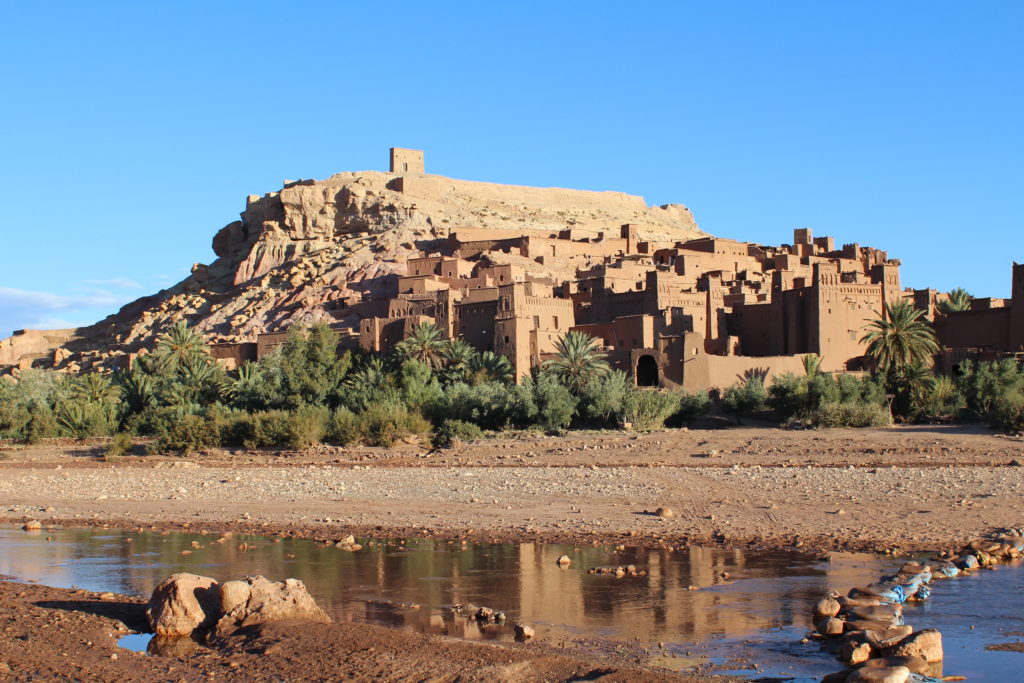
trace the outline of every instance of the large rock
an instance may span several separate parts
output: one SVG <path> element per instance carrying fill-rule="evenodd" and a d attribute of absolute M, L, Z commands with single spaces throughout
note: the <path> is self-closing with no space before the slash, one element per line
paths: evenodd
<path fill-rule="evenodd" d="M 864 631 L 863 638 L 875 648 L 879 650 L 896 645 L 913 632 L 912 626 L 904 625 L 902 626 L 894 626 L 890 628 L 882 630 L 871 629 Z"/>
<path fill-rule="evenodd" d="M 846 683 L 905 683 L 909 679 L 911 671 L 906 667 L 900 665 L 895 667 L 877 668 L 862 668 L 855 671 L 846 679 Z"/>
<path fill-rule="evenodd" d="M 884 656 L 918 656 L 923 658 L 929 663 L 942 661 L 944 657 L 941 633 L 934 629 L 925 629 L 907 637 L 884 652 Z"/>
<path fill-rule="evenodd" d="M 317 606 L 301 581 L 291 578 L 281 582 L 273 582 L 261 576 L 247 578 L 243 581 L 227 582 L 231 584 L 244 584 L 248 589 L 248 595 L 240 585 L 233 585 L 221 597 L 222 604 L 233 606 L 218 621 L 215 628 L 215 635 L 221 637 L 229 635 L 240 629 L 267 622 L 287 620 L 298 620 L 330 623 L 330 617 Z"/>
<path fill-rule="evenodd" d="M 825 598 L 820 600 L 815 604 L 814 611 L 815 617 L 835 617 L 839 613 L 841 606 L 839 602 L 832 598 Z"/>
<path fill-rule="evenodd" d="M 184 573 L 171 575 L 159 584 L 153 592 L 146 609 L 146 616 L 151 628 L 159 636 L 188 636 L 198 629 L 212 624 L 220 614 L 217 583 L 213 578 Z"/>
<path fill-rule="evenodd" d="M 884 668 L 902 666 L 907 668 L 913 674 L 929 674 L 931 668 L 924 658 L 917 656 L 901 656 L 897 657 L 883 657 L 870 659 L 862 663 L 861 666 L 867 668 Z"/>
<path fill-rule="evenodd" d="M 856 665 L 871 659 L 873 655 L 873 650 L 870 644 L 864 641 L 852 639 L 844 642 L 839 651 L 839 658 L 844 664 L 851 665 Z"/>

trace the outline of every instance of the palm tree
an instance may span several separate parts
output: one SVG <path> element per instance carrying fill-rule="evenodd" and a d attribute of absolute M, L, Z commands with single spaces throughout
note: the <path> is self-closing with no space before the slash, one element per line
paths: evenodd
<path fill-rule="evenodd" d="M 866 327 L 868 331 L 860 341 L 867 344 L 866 355 L 871 363 L 877 370 L 891 379 L 916 365 L 929 365 L 932 357 L 940 348 L 932 328 L 921 318 L 923 311 L 915 308 L 907 301 L 896 301 L 884 304 L 884 315 L 868 323 Z"/>
<path fill-rule="evenodd" d="M 489 381 L 505 383 L 513 382 L 513 368 L 508 358 L 490 351 L 485 351 L 474 359 L 472 370 L 478 381 Z"/>
<path fill-rule="evenodd" d="M 590 335 L 576 331 L 570 331 L 556 343 L 556 358 L 548 361 L 544 364 L 544 369 L 550 372 L 567 388 L 575 394 L 579 394 L 587 384 L 608 374 L 612 370 L 605 359 L 607 355 L 598 349 L 598 340 Z"/>
<path fill-rule="evenodd" d="M 92 372 L 80 376 L 74 380 L 69 392 L 69 397 L 83 402 L 107 406 L 119 402 L 120 394 L 118 389 L 111 381 L 110 377 L 96 372 Z"/>
<path fill-rule="evenodd" d="M 448 383 L 462 382 L 466 381 L 477 358 L 477 351 L 464 340 L 458 339 L 447 342 L 442 352 L 444 367 L 443 373 Z"/>
<path fill-rule="evenodd" d="M 937 306 L 940 311 L 947 314 L 953 312 L 964 311 L 970 309 L 970 303 L 972 298 L 969 292 L 963 288 L 955 288 L 948 293 L 948 299 L 941 302 Z"/>
<path fill-rule="evenodd" d="M 156 344 L 155 355 L 158 369 L 165 374 L 172 374 L 185 365 L 190 365 L 205 360 L 208 356 L 205 340 L 196 330 L 190 329 L 185 321 L 178 321 L 166 332 L 158 337 Z"/>
<path fill-rule="evenodd" d="M 805 375 L 808 377 L 813 377 L 820 373 L 821 357 L 816 354 L 809 354 L 802 357 L 802 364 L 805 371 Z"/>
<path fill-rule="evenodd" d="M 396 351 L 400 358 L 416 360 L 424 363 L 433 370 L 440 368 L 444 361 L 444 354 L 447 344 L 440 329 L 432 322 L 423 322 L 413 328 L 408 337 L 396 345 Z"/>

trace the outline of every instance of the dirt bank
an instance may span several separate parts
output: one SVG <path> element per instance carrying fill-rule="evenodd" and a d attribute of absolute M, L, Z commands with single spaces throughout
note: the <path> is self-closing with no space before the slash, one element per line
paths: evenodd
<path fill-rule="evenodd" d="M 0 518 L 11 523 L 33 518 L 52 524 L 249 531 L 328 539 L 345 535 L 474 537 L 486 539 L 632 543 L 708 543 L 832 549 L 934 549 L 960 543 L 996 528 L 1019 525 L 1024 516 L 1024 455 L 1024 441 L 971 427 L 899 427 L 867 430 L 784 431 L 776 429 L 672 430 L 642 435 L 608 432 L 558 438 L 530 436 L 489 440 L 438 453 L 409 446 L 392 449 L 321 449 L 303 453 L 216 452 L 188 458 L 137 455 L 104 463 L 101 444 L 55 444 L 11 449 L 0 465 Z M 667 520 L 649 513 L 664 505 L 675 514 Z"/>
<path fill-rule="evenodd" d="M 132 630 L 145 629 L 144 604 L 135 598 L 6 582 L 0 584 L 0 680 L 155 681 L 195 681 L 366 680 L 389 681 L 427 680 L 436 681 L 569 681 L 584 680 L 662 682 L 715 681 L 722 683 L 738 680 L 730 677 L 696 677 L 644 671 L 616 661 L 580 661 L 532 644 L 510 647 L 457 641 L 390 630 L 366 624 L 321 625 L 291 622 L 268 625 L 229 639 L 223 650 L 197 649 L 176 657 L 150 656 L 118 647 L 117 640 Z"/>

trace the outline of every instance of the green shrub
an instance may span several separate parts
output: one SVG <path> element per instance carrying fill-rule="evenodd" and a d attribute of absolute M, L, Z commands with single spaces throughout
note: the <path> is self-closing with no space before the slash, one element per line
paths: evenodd
<path fill-rule="evenodd" d="M 524 427 L 532 423 L 537 411 L 531 391 L 527 387 L 497 382 L 484 382 L 475 386 L 459 383 L 450 386 L 432 402 L 425 406 L 425 412 L 438 424 L 446 419 L 455 419 L 473 423 L 485 429 L 500 430 L 512 426 Z"/>
<path fill-rule="evenodd" d="M 112 433 L 115 426 L 115 422 L 112 412 L 106 407 L 100 403 L 81 400 L 67 400 L 60 405 L 56 415 L 57 422 L 66 433 L 74 438 L 81 439 L 92 437 L 106 436 Z"/>
<path fill-rule="evenodd" d="M 311 406 L 307 405 L 299 408 L 290 414 L 288 422 L 288 446 L 293 449 L 300 450 L 306 449 L 323 442 L 328 430 L 328 423 L 331 417 L 331 412 L 324 406 Z"/>
<path fill-rule="evenodd" d="M 130 434 L 123 432 L 118 432 L 104 450 L 104 458 L 108 460 L 116 459 L 130 452 L 133 447 L 133 442 Z"/>
<path fill-rule="evenodd" d="M 968 361 L 960 365 L 960 374 L 956 380 L 956 385 L 966 404 L 966 410 L 974 418 L 991 422 L 1000 419 L 995 416 L 996 408 L 1015 395 L 1024 391 L 1024 368 L 1011 358 L 1002 361 L 975 363 Z"/>
<path fill-rule="evenodd" d="M 742 416 L 763 410 L 767 407 L 767 396 L 762 377 L 753 374 L 743 382 L 734 384 L 726 389 L 721 398 L 721 403 L 724 410 L 737 415 L 737 423 L 741 424 Z"/>
<path fill-rule="evenodd" d="M 621 425 L 630 424 L 634 430 L 648 430 L 659 429 L 663 427 L 666 419 L 678 411 L 680 398 L 678 393 L 632 387 L 623 397 L 620 421 Z"/>
<path fill-rule="evenodd" d="M 706 391 L 701 391 L 692 394 L 686 391 L 678 390 L 678 406 L 675 412 L 664 421 L 666 425 L 672 427 L 680 427 L 707 413 L 711 404 L 711 399 Z"/>
<path fill-rule="evenodd" d="M 993 406 L 990 416 L 990 424 L 993 428 L 1002 430 L 1012 433 L 1024 432 L 1024 391 L 1017 391 L 1006 395 L 997 403 Z"/>
<path fill-rule="evenodd" d="M 635 389 L 631 380 L 626 374 L 615 369 L 604 376 L 588 382 L 581 391 L 578 415 L 584 422 L 598 426 L 617 427 L 623 422 L 623 402 L 628 392 Z"/>
<path fill-rule="evenodd" d="M 440 426 L 435 430 L 433 437 L 432 442 L 435 447 L 444 448 L 450 447 L 460 442 L 464 442 L 476 440 L 481 438 L 483 433 L 481 429 L 475 424 L 458 420 L 449 419 L 442 422 Z"/>
<path fill-rule="evenodd" d="M 575 413 L 578 399 L 550 373 L 544 372 L 537 372 L 524 380 L 523 387 L 531 394 L 536 410 L 533 417 L 533 422 L 547 431 L 557 432 L 563 430 L 569 426 Z"/>
<path fill-rule="evenodd" d="M 363 440 L 365 434 L 361 419 L 346 407 L 342 406 L 335 410 L 331 417 L 327 435 L 329 441 L 345 446 L 356 444 Z"/>
<path fill-rule="evenodd" d="M 44 404 L 30 408 L 30 414 L 24 429 L 24 437 L 29 444 L 35 444 L 46 438 L 52 438 L 59 435 L 60 426 L 52 410 Z"/>
<path fill-rule="evenodd" d="M 174 421 L 162 423 L 154 441 L 148 448 L 149 452 L 159 453 L 178 452 L 184 456 L 201 449 L 220 445 L 220 431 L 216 423 L 204 416 L 193 414 L 182 414 Z"/>
<path fill-rule="evenodd" d="M 222 441 L 226 444 L 239 445 L 247 449 L 256 449 L 270 447 L 285 447 L 291 443 L 292 429 L 292 413 L 284 410 L 273 410 L 240 415 L 231 420 L 229 432 Z"/>
<path fill-rule="evenodd" d="M 369 406 L 364 412 L 360 414 L 359 418 L 363 423 L 367 442 L 371 445 L 388 447 L 393 445 L 397 440 L 412 437 L 426 438 L 430 433 L 430 423 L 419 413 L 411 412 L 402 403 L 388 402 Z"/>
<path fill-rule="evenodd" d="M 889 414 L 885 407 L 876 404 L 860 403 L 824 403 L 817 407 L 795 416 L 788 421 L 789 426 L 799 425 L 808 427 L 823 428 L 854 427 L 858 428 L 889 425 L 890 419 Z"/>

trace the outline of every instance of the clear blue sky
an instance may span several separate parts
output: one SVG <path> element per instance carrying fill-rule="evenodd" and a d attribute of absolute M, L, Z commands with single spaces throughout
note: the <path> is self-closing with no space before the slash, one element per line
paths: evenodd
<path fill-rule="evenodd" d="M 771 244 L 790 242 L 794 226 L 881 248 L 902 259 L 904 285 L 945 289 L 965 285 L 974 295 L 1009 296 L 1011 260 L 1024 261 L 1024 47 L 1024 2 L 767 2 L 514 3 L 6 2 L 0 4 L 5 31 L 0 46 L 0 179 L 5 202 L 0 210 L 0 338 L 16 328 L 89 323 L 188 274 L 191 263 L 212 261 L 211 236 L 243 210 L 245 195 L 276 190 L 285 178 L 322 178 L 343 170 L 385 169 L 390 145 L 426 149 L 428 172 L 473 180 L 631 192 L 653 203 L 687 203 L 704 229 L 716 235 Z"/>

